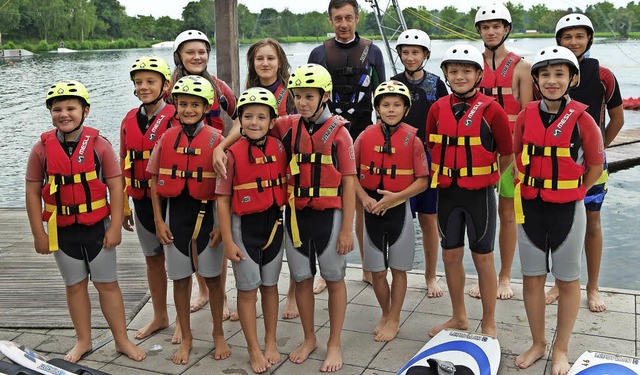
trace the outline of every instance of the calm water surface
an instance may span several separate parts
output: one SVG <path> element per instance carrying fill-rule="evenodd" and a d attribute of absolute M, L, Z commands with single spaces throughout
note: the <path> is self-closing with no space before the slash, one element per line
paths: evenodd
<path fill-rule="evenodd" d="M 40 135 L 51 127 L 51 120 L 44 104 L 45 91 L 51 84 L 63 79 L 77 79 L 87 86 L 92 102 L 90 115 L 85 124 L 96 128 L 111 141 L 116 151 L 119 146 L 118 132 L 121 121 L 128 110 L 140 104 L 133 94 L 133 86 L 129 78 L 129 67 L 139 56 L 155 54 L 164 58 L 173 66 L 171 49 L 137 49 L 71 53 L 67 54 L 43 54 L 30 58 L 12 60 L 12 65 L 0 59 L 0 104 L 0 126 L 6 140 L 0 143 L 0 207 L 24 207 L 24 174 L 29 151 Z M 640 248 L 635 245 L 634 237 L 639 227 L 637 223 L 640 216 L 640 167 L 612 174 L 609 184 L 610 189 L 602 215 L 605 246 L 601 274 L 601 286 L 640 289 L 640 279 L 631 259 L 640 259 Z M 623 98 L 640 96 L 640 43 L 636 41 L 614 43 L 598 39 L 592 49 L 592 56 L 598 58 L 602 65 L 609 67 L 619 79 Z M 556 43 L 551 39 L 523 39 L 509 41 L 509 48 L 529 59 L 539 49 Z M 306 62 L 309 53 L 316 44 L 297 43 L 284 45 L 291 66 L 296 67 Z M 433 41 L 431 58 L 426 69 L 439 74 L 440 56 L 448 46 L 459 41 Z M 626 128 L 640 127 L 640 113 L 625 111 Z M 240 47 L 241 83 L 245 81 L 247 45 Z M 420 236 L 416 248 L 416 268 L 424 269 Z M 470 256 L 466 256 L 465 267 L 471 273 L 475 273 Z M 513 269 L 513 277 L 520 277 L 517 254 Z M 354 251 L 349 257 L 350 262 L 359 262 L 359 257 Z M 215 59 L 209 62 L 211 72 L 215 71 Z M 387 67 L 387 78 L 394 73 Z M 383 48 L 385 60 L 388 56 Z"/>

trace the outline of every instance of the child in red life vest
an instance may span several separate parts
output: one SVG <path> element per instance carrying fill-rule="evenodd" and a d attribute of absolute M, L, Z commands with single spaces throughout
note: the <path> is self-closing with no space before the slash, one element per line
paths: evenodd
<path fill-rule="evenodd" d="M 542 49 L 534 56 L 531 71 L 534 81 L 544 100 L 529 103 L 516 119 L 514 144 L 518 174 L 515 195 L 516 219 L 518 223 L 518 243 L 523 279 L 524 301 L 533 342 L 530 348 L 516 358 L 515 363 L 518 368 L 527 368 L 547 353 L 545 331 L 545 298 L 544 289 L 549 265 L 558 285 L 559 295 L 556 334 L 552 352 L 552 375 L 567 374 L 570 368 L 568 357 L 569 341 L 579 308 L 580 300 L 580 286 L 581 256 L 587 221 L 583 200 L 587 191 L 599 178 L 603 170 L 604 156 L 602 137 L 599 129 L 592 117 L 586 112 L 587 106 L 570 98 L 568 94 L 570 88 L 578 85 L 580 78 L 580 68 L 574 53 L 565 47 L 553 46 Z"/>
<path fill-rule="evenodd" d="M 359 167 L 359 175 L 360 183 L 356 185 L 356 193 L 364 209 L 364 270 L 372 273 L 374 292 L 382 310 L 382 316 L 374 330 L 375 341 L 390 342 L 399 332 L 400 314 L 406 293 L 407 283 L 406 271 L 412 270 L 415 250 L 415 235 L 409 198 L 427 189 L 429 172 L 426 153 L 422 142 L 416 135 L 416 128 L 402 122 L 411 107 L 411 95 L 407 87 L 401 82 L 392 80 L 379 84 L 374 93 L 374 107 L 381 121 L 366 128 L 357 139 L 354 146 L 356 163 Z M 387 271 L 390 267 L 393 277 L 392 288 L 387 281 Z"/>
<path fill-rule="evenodd" d="M 232 261 L 238 294 L 238 313 L 247 344 L 251 366 L 255 373 L 261 373 L 281 361 L 276 342 L 276 327 L 279 307 L 278 282 L 282 265 L 283 245 L 282 209 L 286 203 L 287 191 L 286 176 L 287 156 L 281 141 L 266 134 L 274 126 L 278 108 L 275 96 L 268 89 L 255 87 L 244 91 L 238 100 L 238 113 L 243 137 L 227 150 L 227 177 L 217 179 L 218 214 L 226 258 Z M 265 352 L 261 351 L 256 329 L 256 305 L 258 288 L 260 292 L 265 329 Z"/>
<path fill-rule="evenodd" d="M 166 297 L 167 289 L 167 280 L 163 247 L 156 237 L 150 188 L 151 174 L 146 170 L 151 152 L 165 130 L 171 126 L 171 121 L 175 113 L 175 107 L 162 99 L 170 89 L 171 72 L 168 64 L 161 58 L 154 56 L 143 56 L 136 60 L 130 70 L 130 77 L 134 84 L 135 94 L 142 103 L 140 107 L 129 111 L 122 121 L 120 135 L 120 164 L 123 171 L 123 181 L 125 185 L 125 206 L 123 228 L 132 232 L 135 224 L 136 232 L 147 266 L 147 277 L 154 311 L 152 319 L 149 323 L 137 331 L 134 337 L 139 340 L 169 326 Z M 128 197 L 133 198 L 134 212 L 129 208 Z M 179 336 L 179 325 L 176 329 Z"/>
<path fill-rule="evenodd" d="M 165 132 L 154 149 L 147 170 L 153 175 L 151 185 L 156 235 L 164 247 L 168 277 L 173 280 L 175 305 L 182 336 L 180 346 L 173 356 L 173 362 L 177 364 L 187 364 L 192 346 L 189 303 L 191 287 L 191 277 L 195 270 L 204 278 L 209 290 L 209 298 L 213 322 L 214 359 L 229 358 L 230 350 L 225 340 L 222 325 L 224 294 L 221 279 L 223 256 L 218 227 L 214 229 L 215 215 L 215 175 L 211 158 L 213 149 L 221 140 L 222 134 L 217 130 L 204 124 L 203 119 L 214 100 L 212 85 L 205 79 L 198 76 L 186 76 L 179 80 L 173 88 L 172 94 L 181 126 L 172 127 Z M 161 198 L 167 198 L 166 222 L 163 218 Z"/>
<path fill-rule="evenodd" d="M 464 235 L 466 230 L 479 282 L 483 312 L 481 328 L 483 334 L 496 335 L 494 314 L 496 299 L 496 275 L 493 256 L 496 225 L 496 199 L 493 185 L 499 180 L 500 174 L 513 162 L 512 139 L 506 113 L 494 99 L 478 92 L 477 87 L 482 78 L 484 62 L 482 55 L 475 47 L 467 44 L 459 44 L 451 47 L 445 52 L 441 66 L 447 82 L 453 93 L 438 100 L 430 109 L 427 120 L 428 147 L 432 156 L 432 186 L 438 186 L 437 212 L 446 277 L 452 304 L 453 314 L 450 320 L 432 328 L 429 333 L 432 337 L 444 328 L 469 329 L 464 299 L 465 274 L 462 261 L 464 253 Z"/>
<path fill-rule="evenodd" d="M 46 106 L 50 111 L 53 124 L 56 129 L 43 133 L 40 140 L 31 151 L 26 172 L 26 206 L 36 251 L 41 254 L 53 254 L 65 284 L 68 308 L 77 337 L 75 345 L 65 356 L 65 360 L 76 362 L 92 349 L 90 303 L 87 288 L 89 275 L 100 296 L 101 308 L 114 338 L 116 351 L 124 354 L 137 361 L 143 360 L 147 354 L 128 339 L 127 334 L 123 301 L 117 278 L 115 247 L 120 243 L 123 206 L 123 188 L 118 160 L 110 143 L 93 128 L 82 126 L 89 113 L 90 101 L 86 88 L 78 81 L 61 81 L 51 87 L 46 96 Z M 47 222 L 48 230 L 44 230 L 42 221 Z M 107 201 L 107 192 L 110 196 L 110 205 Z"/>

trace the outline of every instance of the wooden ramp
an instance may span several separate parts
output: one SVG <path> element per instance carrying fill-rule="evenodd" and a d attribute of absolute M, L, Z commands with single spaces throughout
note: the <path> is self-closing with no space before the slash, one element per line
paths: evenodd
<path fill-rule="evenodd" d="M 35 252 L 25 209 L 0 209 L 0 327 L 45 328 L 72 328 L 66 304 L 64 284 L 52 255 L 40 255 Z M 127 323 L 133 318 L 148 299 L 145 262 L 135 234 L 123 231 L 123 243 L 117 248 L 119 284 L 123 294 Z M 90 282 L 89 289 L 92 306 L 92 328 L 104 328 L 108 327 L 99 307 L 97 291 Z"/>
<path fill-rule="evenodd" d="M 612 143 L 606 150 L 610 173 L 623 169 L 627 169 L 640 164 L 640 128 L 634 129 L 622 130 L 616 137 Z"/>

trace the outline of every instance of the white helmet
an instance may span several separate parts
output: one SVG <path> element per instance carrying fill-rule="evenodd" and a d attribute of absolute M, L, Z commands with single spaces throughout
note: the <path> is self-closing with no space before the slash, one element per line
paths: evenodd
<path fill-rule="evenodd" d="M 536 74 L 538 69 L 549 65 L 568 64 L 572 72 L 579 75 L 579 63 L 574 53 L 570 50 L 561 46 L 549 46 L 541 50 L 533 57 L 531 69 L 532 75 Z"/>
<path fill-rule="evenodd" d="M 409 29 L 402 32 L 399 36 L 397 40 L 396 46 L 396 50 L 400 55 L 400 47 L 404 45 L 410 45 L 421 46 L 431 52 L 431 42 L 430 38 L 427 33 L 421 30 L 417 29 Z"/>
<path fill-rule="evenodd" d="M 484 58 L 481 52 L 475 47 L 469 44 L 457 44 L 448 48 L 443 55 L 442 62 L 440 66 L 442 70 L 446 63 L 471 63 L 477 65 L 480 70 L 484 70 Z"/>
<path fill-rule="evenodd" d="M 559 33 L 566 28 L 583 27 L 593 36 L 594 29 L 591 21 L 586 15 L 578 13 L 573 13 L 562 17 L 557 23 L 555 30 L 556 40 L 559 36 Z"/>
<path fill-rule="evenodd" d="M 198 30 L 187 30 L 180 33 L 176 38 L 173 45 L 173 50 L 174 54 L 177 51 L 181 44 L 187 41 L 198 40 L 205 42 L 208 50 L 212 49 L 211 48 L 209 40 L 206 35 L 202 32 Z"/>
<path fill-rule="evenodd" d="M 493 4 L 479 8 L 476 14 L 474 24 L 477 29 L 478 23 L 483 21 L 496 20 L 505 20 L 509 25 L 513 24 L 509 10 L 502 3 L 497 3 Z"/>

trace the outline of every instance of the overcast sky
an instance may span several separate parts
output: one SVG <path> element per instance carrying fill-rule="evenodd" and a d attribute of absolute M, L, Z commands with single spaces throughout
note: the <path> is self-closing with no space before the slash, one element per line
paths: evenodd
<path fill-rule="evenodd" d="M 180 20 L 183 7 L 192 0 L 118 0 L 125 6 L 127 14 L 131 16 L 142 15 L 151 15 L 157 18 L 163 16 L 168 16 Z M 253 14 L 268 6 L 282 12 L 287 7 L 292 13 L 303 13 L 311 11 L 325 12 L 329 1 L 280 0 L 271 2 L 263 0 L 238 0 L 238 3 L 246 5 Z M 449 0 L 397 0 L 401 7 L 415 7 L 422 5 L 430 9 L 440 9 L 453 3 Z M 552 6 L 546 5 L 551 9 L 580 8 L 584 8 L 588 5 L 598 3 L 602 0 L 559 0 L 554 2 Z M 489 5 L 497 0 L 476 0 L 474 1 L 460 1 L 455 4 L 459 11 L 467 11 L 473 6 Z M 548 1 L 534 0 L 510 0 L 514 3 L 523 3 L 525 10 L 534 4 L 550 3 Z M 629 0 L 607 0 L 617 7 L 625 7 Z M 359 1 L 361 7 L 370 10 L 369 3 L 363 0 Z M 380 7 L 385 8 L 390 0 L 379 0 Z"/>

